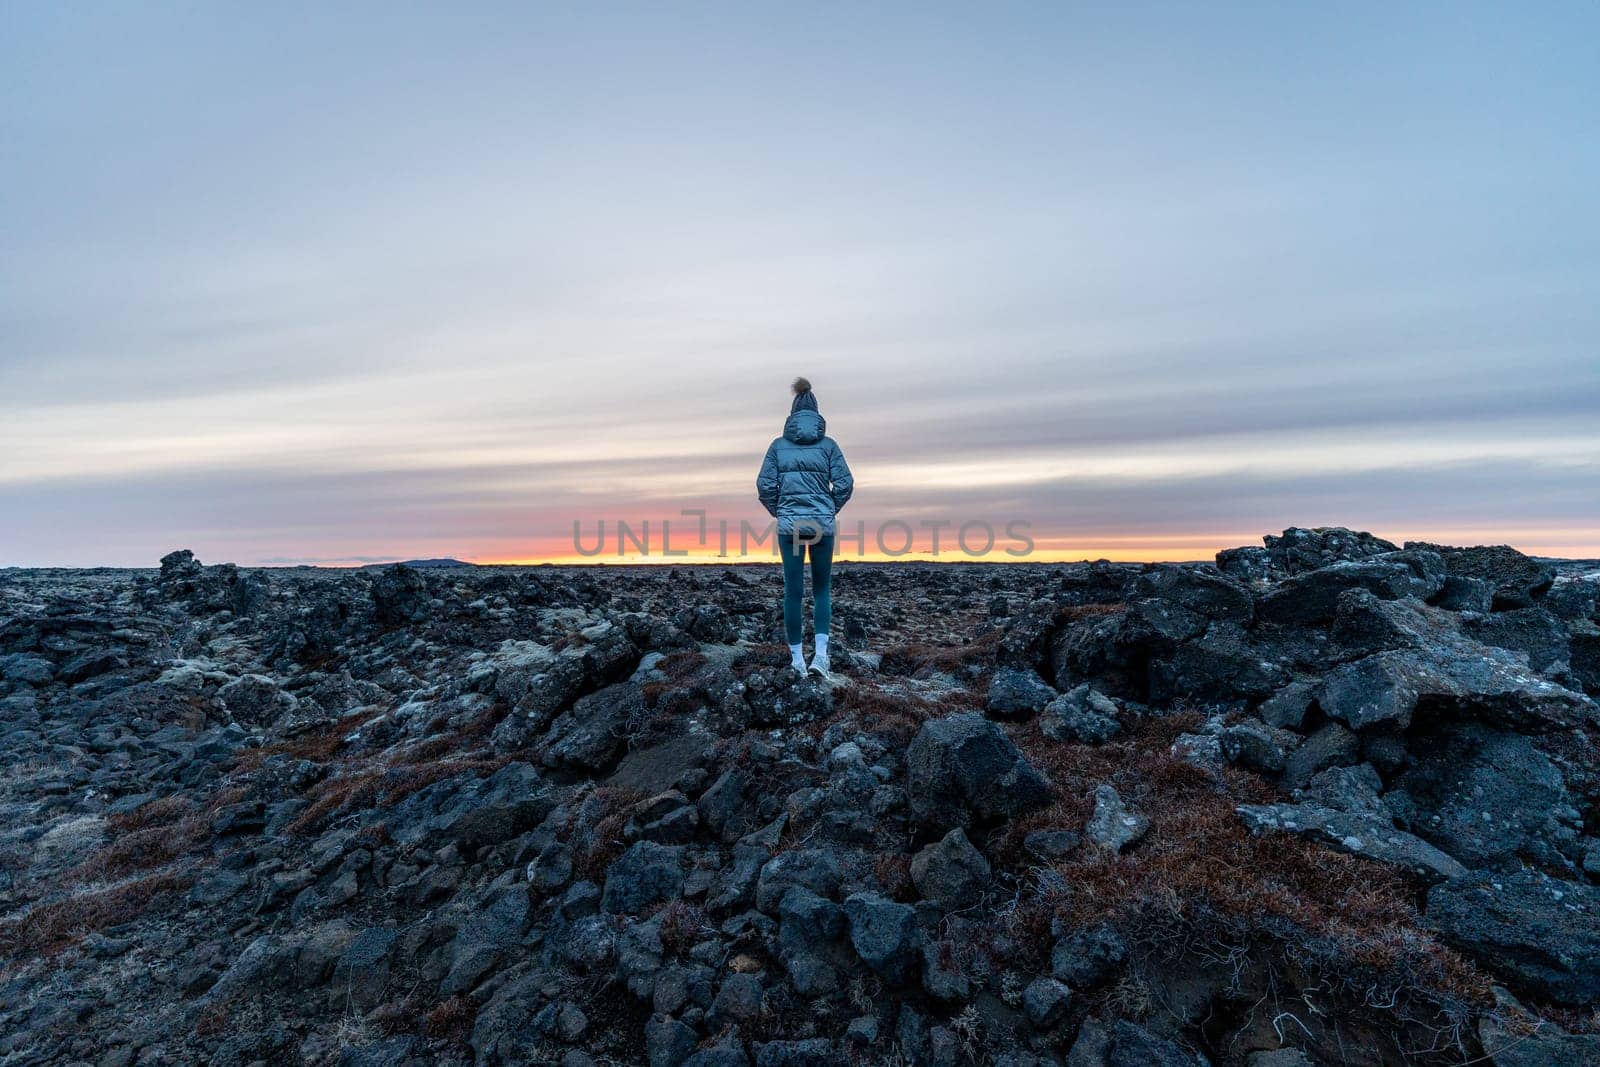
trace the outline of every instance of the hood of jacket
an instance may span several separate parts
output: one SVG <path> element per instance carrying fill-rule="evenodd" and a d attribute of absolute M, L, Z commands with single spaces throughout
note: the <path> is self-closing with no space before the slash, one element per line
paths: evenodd
<path fill-rule="evenodd" d="M 796 444 L 805 445 L 814 444 L 822 439 L 826 432 L 826 422 L 819 412 L 812 410 L 798 410 L 791 413 L 785 422 L 783 434 L 784 439 Z"/>

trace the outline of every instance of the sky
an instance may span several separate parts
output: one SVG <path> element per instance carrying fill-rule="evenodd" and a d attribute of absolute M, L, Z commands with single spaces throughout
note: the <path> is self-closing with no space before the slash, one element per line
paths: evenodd
<path fill-rule="evenodd" d="M 1600 558 L 1600 5 L 1585 3 L 546 5 L 17 3 L 0 4 L 0 565 L 149 565 L 174 547 L 241 564 L 342 563 L 447 555 L 477 561 L 566 560 L 620 520 L 700 553 L 685 508 L 760 526 L 753 476 L 787 412 L 789 379 L 806 374 L 858 483 L 843 519 L 864 524 L 866 555 L 930 537 L 972 523 L 1025 529 L 1036 558 L 1194 559 L 1290 526 L 1347 525 L 1392 538 L 1510 544 L 1542 554 Z"/>

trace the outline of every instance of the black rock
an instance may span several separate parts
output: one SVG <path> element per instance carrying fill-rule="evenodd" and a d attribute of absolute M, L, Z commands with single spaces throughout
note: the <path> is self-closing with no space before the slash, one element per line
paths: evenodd
<path fill-rule="evenodd" d="M 650 1067 L 679 1067 L 694 1051 L 699 1042 L 699 1035 L 684 1023 L 675 1019 L 658 1015 L 651 1018 L 645 1028 L 646 1055 Z"/>
<path fill-rule="evenodd" d="M 1206 702 L 1255 701 L 1266 698 L 1288 682 L 1290 674 L 1286 667 L 1266 656 L 1252 643 L 1252 635 L 1236 623 L 1215 623 L 1198 639 L 1181 644 L 1170 656 L 1153 661 L 1149 674 L 1149 699 L 1159 703 L 1169 703 L 1186 698 Z"/>
<path fill-rule="evenodd" d="M 1463 625 L 1463 632 L 1481 643 L 1525 654 L 1532 669 L 1544 673 L 1560 674 L 1568 670 L 1570 654 L 1570 635 L 1567 625 L 1557 616 L 1543 607 L 1529 607 L 1504 611 L 1466 621 Z"/>
<path fill-rule="evenodd" d="M 1257 605 L 1257 615 L 1261 620 L 1283 626 L 1310 626 L 1328 622 L 1335 617 L 1340 594 L 1358 588 L 1386 601 L 1405 598 L 1427 599 L 1439 591 L 1444 581 L 1444 571 L 1438 557 L 1432 553 L 1408 551 L 1335 564 L 1297 574 L 1283 581 L 1261 598 Z"/>
<path fill-rule="evenodd" d="M 1289 574 L 1318 569 L 1335 563 L 1359 560 L 1395 551 L 1397 546 L 1373 535 L 1340 527 L 1330 527 L 1309 529 L 1292 527 L 1277 535 L 1268 535 L 1262 538 L 1274 570 Z"/>
<path fill-rule="evenodd" d="M 945 829 L 968 825 L 975 816 L 989 818 L 1013 817 L 1047 804 L 1051 795 L 1048 781 L 1026 760 L 998 725 L 968 711 L 923 723 L 906 753 L 910 805 L 914 817 L 920 822 Z"/>
<path fill-rule="evenodd" d="M 1430 551 L 1439 554 L 1449 576 L 1487 581 L 1493 584 L 1492 604 L 1493 610 L 1506 610 L 1531 606 L 1554 583 L 1555 571 L 1550 565 L 1531 558 L 1506 545 L 1460 548 L 1420 542 L 1407 542 L 1404 548 Z"/>
<path fill-rule="evenodd" d="M 1302 739 L 1297 734 L 1270 726 L 1258 720 L 1247 720 L 1224 728 L 1218 738 L 1225 759 L 1264 774 L 1279 774 L 1285 769 L 1288 756 Z"/>
<path fill-rule="evenodd" d="M 1077 989 L 1088 990 L 1103 984 L 1118 970 L 1126 959 L 1128 950 L 1126 942 L 1111 926 L 1099 925 L 1085 930 L 1081 930 L 1056 943 L 1051 953 L 1051 971 L 1054 977 Z"/>
<path fill-rule="evenodd" d="M 1022 1002 L 1025 1015 L 1034 1027 L 1043 1030 L 1053 1029 L 1064 1020 L 1071 1008 L 1072 996 L 1070 988 L 1064 983 L 1052 977 L 1041 976 L 1029 984 L 1023 991 Z"/>
<path fill-rule="evenodd" d="M 1503 650 L 1465 644 L 1379 653 L 1339 667 L 1324 677 L 1317 698 L 1325 714 L 1358 730 L 1385 723 L 1404 729 L 1419 710 L 1455 718 L 1470 717 L 1520 730 L 1545 730 L 1580 725 L 1596 718 L 1594 705 L 1582 695 L 1531 674 L 1526 664 Z"/>
<path fill-rule="evenodd" d="M 1016 720 L 1029 718 L 1039 713 L 1058 694 L 1032 670 L 1002 667 L 995 672 L 987 693 L 986 706 L 988 713 L 996 718 Z"/>
<path fill-rule="evenodd" d="M 1249 590 L 1231 578 L 1199 567 L 1169 565 L 1159 567 L 1141 576 L 1134 584 L 1130 597 L 1154 599 L 1177 605 L 1205 619 L 1249 624 L 1254 616 L 1254 600 Z"/>
<path fill-rule="evenodd" d="M 758 1045 L 755 1060 L 756 1067 L 833 1067 L 843 1061 L 843 1055 L 834 1043 L 825 1038 L 771 1041 Z"/>
<path fill-rule="evenodd" d="M 778 854 L 761 867 L 754 900 L 759 911 L 770 915 L 776 914 L 787 893 L 796 886 L 802 887 L 823 898 L 836 896 L 843 878 L 833 849 L 797 849 Z"/>
<path fill-rule="evenodd" d="M 1102 744 L 1121 732 L 1122 727 L 1116 702 L 1085 683 L 1054 699 L 1043 710 L 1040 721 L 1040 730 L 1045 736 L 1057 741 Z"/>
<path fill-rule="evenodd" d="M 919 960 L 922 938 L 915 911 L 911 906 L 895 902 L 877 893 L 861 892 L 849 896 L 844 903 L 851 943 L 857 954 L 875 973 L 892 984 L 904 984 Z"/>
<path fill-rule="evenodd" d="M 733 973 L 726 977 L 718 991 L 708 1014 L 708 1020 L 715 1028 L 732 1024 L 748 1026 L 760 1017 L 765 996 L 765 991 L 760 979 L 756 975 L 747 973 Z"/>
<path fill-rule="evenodd" d="M 1237 810 L 1242 821 L 1256 834 L 1285 832 L 1328 844 L 1338 850 L 1398 867 L 1431 884 L 1466 875 L 1469 870 L 1456 860 L 1418 837 L 1395 828 L 1390 817 L 1379 814 L 1355 814 L 1328 809 L 1312 804 L 1241 805 Z"/>
<path fill-rule="evenodd" d="M 1138 1025 L 1119 1019 L 1112 1028 L 1110 1053 L 1106 1061 L 1108 1067 L 1205 1067 L 1208 1060 L 1174 1042 L 1157 1037 Z"/>
<path fill-rule="evenodd" d="M 632 846 L 608 868 L 601 899 L 601 908 L 611 914 L 638 915 L 651 905 L 677 899 L 684 885 L 684 847 L 662 845 L 649 841 L 639 841 Z"/>
<path fill-rule="evenodd" d="M 1428 893 L 1425 923 L 1439 935 L 1505 981 L 1513 990 L 1566 1005 L 1591 1006 L 1600 996 L 1600 887 L 1560 881 L 1538 872 L 1525 870 L 1506 874 L 1478 874 L 1434 887 Z"/>
<path fill-rule="evenodd" d="M 542 760 L 547 767 L 583 770 L 592 772 L 608 769 L 618 760 L 628 736 L 642 725 L 646 707 L 640 686 L 633 683 L 618 683 L 581 698 L 572 708 L 555 719 L 545 739 Z"/>
<path fill-rule="evenodd" d="M 400 625 L 423 621 L 428 616 L 430 600 L 427 582 L 421 573 L 410 567 L 396 564 L 379 572 L 372 580 L 370 595 L 376 617 L 381 624 Z"/>
<path fill-rule="evenodd" d="M 1387 800 L 1390 808 L 1414 832 L 1473 868 L 1510 868 L 1524 857 L 1553 869 L 1564 865 L 1563 853 L 1574 853 L 1583 820 L 1557 766 L 1527 737 L 1466 722 L 1456 728 L 1412 740 L 1413 765 L 1396 778 Z"/>
<path fill-rule="evenodd" d="M 990 879 L 990 864 L 970 842 L 962 830 L 958 828 L 950 831 L 940 840 L 923 848 L 912 858 L 911 877 L 922 897 L 937 904 L 945 910 L 957 910 L 975 903 L 981 896 Z"/>
<path fill-rule="evenodd" d="M 1600 1062 L 1600 1034 L 1572 1035 L 1548 1020 L 1538 1018 L 1521 1006 L 1503 990 L 1497 988 L 1495 1010 L 1485 1012 L 1477 1025 L 1477 1036 L 1494 1067 L 1589 1067 Z"/>

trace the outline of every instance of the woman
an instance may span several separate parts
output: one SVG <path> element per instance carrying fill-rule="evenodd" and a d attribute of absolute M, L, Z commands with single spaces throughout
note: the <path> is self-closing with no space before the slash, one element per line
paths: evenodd
<path fill-rule="evenodd" d="M 835 529 L 834 517 L 850 498 L 854 481 L 839 446 L 825 434 L 826 426 L 808 380 L 800 376 L 792 383 L 794 397 L 783 434 L 769 445 L 757 479 L 758 496 L 765 509 L 777 519 L 777 540 L 784 573 L 784 627 L 794 669 L 803 674 L 808 670 L 803 654 L 802 604 L 805 560 L 809 550 L 812 579 L 815 653 L 808 669 L 826 677 L 830 669 L 828 646 L 831 611 L 830 582 Z"/>

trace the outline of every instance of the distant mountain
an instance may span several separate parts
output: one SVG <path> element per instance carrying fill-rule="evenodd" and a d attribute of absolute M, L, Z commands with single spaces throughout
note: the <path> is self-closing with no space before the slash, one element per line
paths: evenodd
<path fill-rule="evenodd" d="M 476 564 L 458 560 L 453 558 L 432 558 L 367 564 L 361 569 L 375 569 L 393 566 L 397 564 L 413 568 L 420 569 L 473 568 Z"/>

